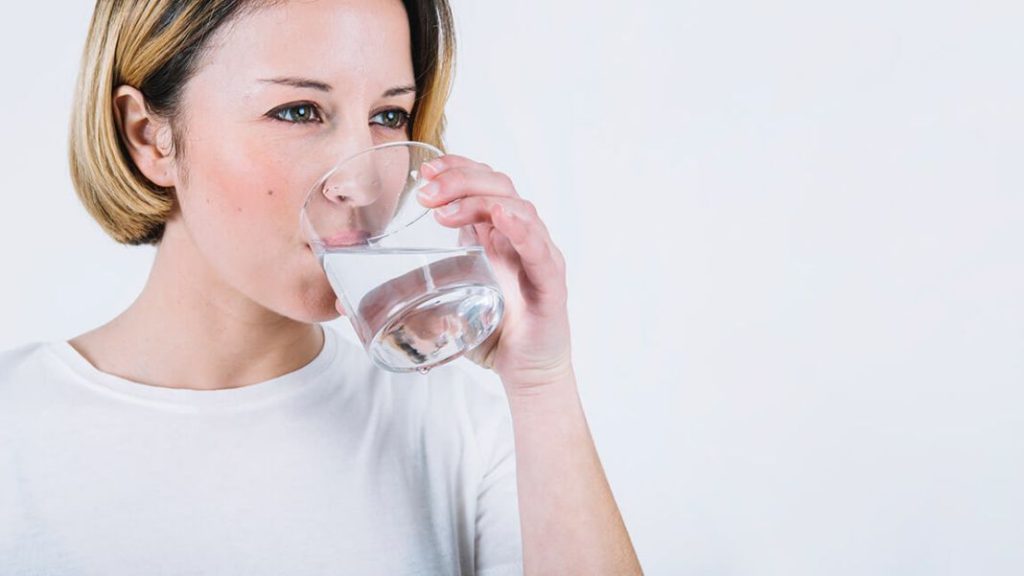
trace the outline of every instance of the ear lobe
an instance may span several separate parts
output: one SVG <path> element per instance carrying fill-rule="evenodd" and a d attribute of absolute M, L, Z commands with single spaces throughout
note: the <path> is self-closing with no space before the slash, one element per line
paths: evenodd
<path fill-rule="evenodd" d="M 176 183 L 170 127 L 167 121 L 150 113 L 146 106 L 144 95 L 134 87 L 123 85 L 116 89 L 113 96 L 114 115 L 119 135 L 134 163 L 141 173 L 155 185 L 166 188 L 174 187 Z"/>

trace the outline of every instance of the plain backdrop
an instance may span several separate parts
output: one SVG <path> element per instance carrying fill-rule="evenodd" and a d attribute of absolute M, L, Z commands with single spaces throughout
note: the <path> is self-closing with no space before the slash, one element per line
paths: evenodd
<path fill-rule="evenodd" d="M 1013 1 L 660 1 L 519 0 L 511 2 L 456 0 L 460 49 L 450 112 L 449 148 L 511 175 L 521 195 L 535 202 L 568 262 L 574 352 L 581 394 L 608 477 L 645 568 L 651 575 L 1016 575 L 1024 573 L 1024 134 L 1023 9 Z M 152 261 L 153 249 L 117 246 L 89 219 L 70 186 L 64 149 L 72 90 L 91 2 L 12 2 L 0 20 L 0 68 L 3 72 L 0 189 L 1 349 L 32 341 L 69 338 L 115 317 L 138 294 Z"/>

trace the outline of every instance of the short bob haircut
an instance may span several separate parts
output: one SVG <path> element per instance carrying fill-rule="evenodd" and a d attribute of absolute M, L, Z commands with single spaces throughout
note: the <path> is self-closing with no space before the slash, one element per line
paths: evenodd
<path fill-rule="evenodd" d="M 173 189 L 156 186 L 141 174 L 132 161 L 120 137 L 113 108 L 113 93 L 120 84 L 135 87 L 145 96 L 150 111 L 173 122 L 178 116 L 182 89 L 193 74 L 207 42 L 218 29 L 245 12 L 273 3 L 267 0 L 97 0 L 84 48 L 71 117 L 69 136 L 69 161 L 73 184 L 84 206 L 114 240 L 127 245 L 159 244 L 168 218 L 174 207 Z M 411 114 L 411 139 L 426 142 L 444 150 L 445 104 L 449 96 L 454 72 L 455 43 L 454 24 L 448 0 L 402 0 L 409 20 L 412 58 L 418 95 Z M 174 149 L 182 152 L 179 130 L 174 130 Z"/>

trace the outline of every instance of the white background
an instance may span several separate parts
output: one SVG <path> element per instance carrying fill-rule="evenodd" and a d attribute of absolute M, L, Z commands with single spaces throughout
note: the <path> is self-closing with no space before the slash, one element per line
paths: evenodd
<path fill-rule="evenodd" d="M 575 360 L 588 415 L 609 479 L 648 574 L 755 575 L 1013 575 L 1024 573 L 1024 132 L 1023 11 L 1015 1 L 890 1 L 832 2 L 518 0 L 510 2 L 455 1 L 460 47 L 456 90 L 450 106 L 449 148 L 511 174 L 521 194 L 534 201 L 568 259 Z M 1 197 L 0 212 L 0 350 L 35 340 L 66 339 L 109 320 L 132 301 L 147 276 L 153 249 L 117 246 L 89 219 L 71 190 L 65 159 L 66 128 L 74 77 L 91 7 L 88 2 L 18 2 L 6 7 L 0 26 Z"/>

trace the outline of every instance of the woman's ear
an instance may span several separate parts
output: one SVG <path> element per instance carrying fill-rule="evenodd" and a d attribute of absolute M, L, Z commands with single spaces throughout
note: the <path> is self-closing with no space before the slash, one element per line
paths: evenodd
<path fill-rule="evenodd" d="M 176 187 L 176 174 L 174 162 L 174 153 L 169 122 L 150 113 L 146 106 L 144 95 L 134 87 L 122 85 L 115 90 L 113 97 L 114 115 L 119 134 L 130 156 L 141 173 L 155 185 L 167 188 Z"/>

